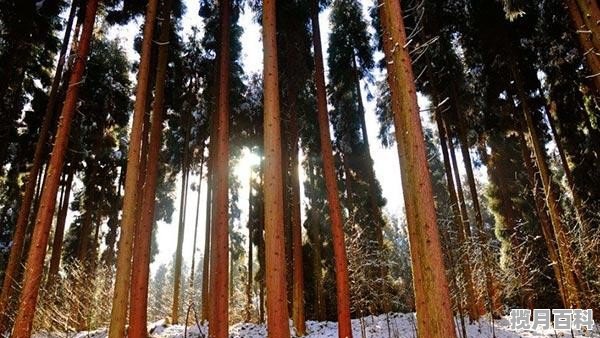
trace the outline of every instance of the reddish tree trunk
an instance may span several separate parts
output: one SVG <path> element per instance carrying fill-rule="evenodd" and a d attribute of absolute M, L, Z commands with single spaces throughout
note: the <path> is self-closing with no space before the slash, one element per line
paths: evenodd
<path fill-rule="evenodd" d="M 229 207 L 228 191 L 229 187 L 229 126 L 230 104 L 229 100 L 230 88 L 230 32 L 232 3 L 228 1 L 220 1 L 219 6 L 220 20 L 218 66 L 218 86 L 216 123 L 211 127 L 216 128 L 216 136 L 214 166 L 213 176 L 214 182 L 212 213 L 211 257 L 210 274 L 211 306 L 209 310 L 209 337 L 214 338 L 228 338 L 229 316 L 228 312 L 229 300 L 229 282 L 228 278 L 229 266 L 229 225 L 228 221 Z"/>
<path fill-rule="evenodd" d="M 331 142 L 324 75 L 322 49 L 320 37 L 320 28 L 318 22 L 318 2 L 313 0 L 313 8 L 311 20 L 313 31 L 313 41 L 315 68 L 315 76 L 317 100 L 317 112 L 323 169 L 330 215 L 333 243 L 336 278 L 338 327 L 338 338 L 352 338 L 352 330 L 350 312 L 349 278 L 347 267 L 348 263 L 346 253 L 341 206 L 339 198 L 335 173 L 335 166 Z"/>
<path fill-rule="evenodd" d="M 267 299 L 267 325 L 269 338 L 283 338 L 290 337 L 288 318 L 285 247 L 284 234 L 282 158 L 279 100 L 278 62 L 276 36 L 276 2 L 272 0 L 263 0 L 263 18 L 264 70 L 263 78 L 264 84 L 264 116 L 265 186 L 264 190 L 265 226 L 265 260 Z"/>
<path fill-rule="evenodd" d="M 157 63 L 155 96 L 152 108 L 152 115 L 149 146 L 146 165 L 145 182 L 143 189 L 140 217 L 135 232 L 135 241 L 133 249 L 133 267 L 131 285 L 129 322 L 128 337 L 147 338 L 147 317 L 148 287 L 151 241 L 155 210 L 155 199 L 158 175 L 163 116 L 164 112 L 165 90 L 167 74 L 167 66 L 169 45 L 171 0 L 164 3 L 162 12 L 164 20 L 160 26 L 159 47 Z"/>
<path fill-rule="evenodd" d="M 25 270 L 23 288 L 12 337 L 25 338 L 30 336 L 43 270 L 43 266 L 49 234 L 55 208 L 62 167 L 68 146 L 69 135 L 81 82 L 85 68 L 94 26 L 96 11 L 98 7 L 98 0 L 90 0 L 87 4 L 84 23 L 76 62 L 69 81 L 70 85 L 64 102 L 55 138 L 55 142 L 48 166 L 45 185 L 42 192 L 41 201 L 37 215 L 32 240 L 33 246 L 30 248 Z"/>
<path fill-rule="evenodd" d="M 47 287 L 51 288 L 58 273 L 60 265 L 66 218 L 68 212 L 71 188 L 75 169 L 71 166 L 68 170 L 67 178 L 63 189 L 60 207 L 57 218 L 57 222 L 54 235 L 52 247 L 52 252 L 51 256 L 47 282 Z"/>
<path fill-rule="evenodd" d="M 77 11 L 77 1 L 73 1 L 66 26 L 61 49 L 53 80 L 49 94 L 49 99 L 36 145 L 34 153 L 32 166 L 30 170 L 24 196 L 21 203 L 14 232 L 8 261 L 5 269 L 4 278 L 0 295 L 0 332 L 5 332 L 8 321 L 7 315 L 10 311 L 8 305 L 14 291 L 14 284 L 17 272 L 23 253 L 23 247 L 28 221 L 30 216 L 32 203 L 35 193 L 36 187 L 36 183 L 42 180 L 36 180 L 44 161 L 46 144 L 48 139 L 52 122 L 52 118 L 57 105 L 58 91 L 62 78 L 62 74 L 66 58 L 71 31 L 75 15 Z"/>
<path fill-rule="evenodd" d="M 392 100 L 392 105 L 402 180 L 413 269 L 413 281 L 417 314 L 417 332 L 420 337 L 437 338 L 448 338 L 456 336 L 438 229 L 431 181 L 426 154 L 425 144 L 420 119 L 411 61 L 407 48 L 406 36 L 399 0 L 384 0 L 379 2 L 381 22 L 384 34 L 383 39 L 388 71 L 388 79 Z"/>
<path fill-rule="evenodd" d="M 600 47 L 594 45 L 592 38 L 592 34 L 585 32 L 588 30 L 582 14 L 578 7 L 577 2 L 580 0 L 566 0 L 567 8 L 575 29 L 581 48 L 586 60 L 591 73 L 589 76 L 591 80 L 596 92 L 600 93 L 600 69 Z M 600 40 L 600 35 L 596 37 Z"/>
<path fill-rule="evenodd" d="M 138 81 L 128 156 L 123 203 L 123 213 L 118 248 L 117 265 L 109 334 L 109 338 L 121 338 L 125 336 L 125 324 L 127 315 L 132 257 L 133 244 L 135 228 L 136 204 L 138 200 L 137 186 L 140 167 L 140 157 L 144 115 L 146 111 L 148 92 L 148 84 L 150 77 L 151 54 L 152 42 L 156 19 L 158 0 L 150 0 L 147 5 L 146 18 L 144 28 L 141 58 L 138 75 Z"/>

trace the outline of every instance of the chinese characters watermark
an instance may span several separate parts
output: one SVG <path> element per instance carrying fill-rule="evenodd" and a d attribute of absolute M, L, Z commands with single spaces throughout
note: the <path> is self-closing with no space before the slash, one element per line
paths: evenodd
<path fill-rule="evenodd" d="M 528 309 L 512 309 L 509 318 L 510 328 L 514 330 L 546 330 L 552 328 L 556 330 L 582 330 L 584 327 L 588 330 L 593 330 L 594 325 L 593 310 L 589 309 L 534 309 L 532 317 L 532 311 Z"/>

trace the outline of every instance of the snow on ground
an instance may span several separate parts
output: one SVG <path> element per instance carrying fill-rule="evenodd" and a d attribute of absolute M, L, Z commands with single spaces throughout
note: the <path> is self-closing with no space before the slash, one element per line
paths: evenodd
<path fill-rule="evenodd" d="M 416 338 L 416 323 L 414 314 L 391 314 L 366 317 L 361 320 L 355 318 L 352 322 L 354 338 Z M 572 335 L 570 331 L 556 331 L 552 329 L 543 331 L 525 330 L 511 330 L 508 319 L 504 318 L 494 321 L 493 328 L 489 320 L 483 319 L 467 325 L 467 338 L 493 338 L 492 329 L 496 338 L 528 338 L 538 337 L 567 338 L 600 337 L 600 329 L 596 326 L 593 332 L 576 332 Z M 181 325 L 167 325 L 163 320 L 150 325 L 151 337 L 164 338 L 207 337 L 207 326 L 203 325 L 199 327 L 195 325 L 187 328 Z M 267 334 L 265 326 L 256 324 L 241 323 L 230 326 L 230 338 L 266 338 Z M 337 322 L 323 322 L 307 321 L 307 338 L 337 338 Z M 85 332 L 67 336 L 71 338 L 104 338 L 108 336 L 105 328 L 97 331 Z M 65 337 L 65 333 L 59 334 L 35 334 L 33 338 L 52 338 Z"/>

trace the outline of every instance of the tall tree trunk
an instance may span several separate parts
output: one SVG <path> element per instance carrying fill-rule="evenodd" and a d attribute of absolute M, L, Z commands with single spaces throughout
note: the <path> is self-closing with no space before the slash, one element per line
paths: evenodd
<path fill-rule="evenodd" d="M 0 332 L 5 332 L 8 321 L 6 317 L 10 311 L 8 307 L 10 299 L 14 292 L 17 271 L 23 254 L 23 247 L 27 226 L 31 212 L 31 208 L 36 188 L 36 182 L 42 182 L 36 179 L 44 162 L 46 145 L 58 99 L 58 92 L 62 79 L 62 75 L 67 53 L 69 41 L 75 15 L 77 11 L 77 0 L 73 0 L 66 25 L 58 61 L 49 94 L 49 98 L 34 153 L 32 166 L 29 173 L 24 195 L 22 199 L 12 240 L 8 261 L 5 269 L 4 278 L 0 295 Z"/>
<path fill-rule="evenodd" d="M 52 252 L 50 260 L 50 266 L 48 271 L 47 288 L 50 289 L 53 285 L 59 271 L 62 249 L 66 219 L 69 207 L 69 203 L 72 184 L 75 171 L 72 164 L 67 170 L 67 178 L 63 189 L 60 207 L 57 218 L 56 228 L 55 229 L 52 247 Z"/>
<path fill-rule="evenodd" d="M 312 23 L 314 56 L 317 103 L 317 111 L 323 171 L 328 201 L 333 241 L 336 281 L 338 328 L 338 337 L 343 338 L 352 338 L 352 332 L 350 310 L 349 278 L 348 273 L 342 213 L 335 172 L 335 166 L 329 128 L 329 121 L 327 109 L 327 103 L 320 32 L 318 17 L 318 2 L 313 0 L 311 22 Z"/>
<path fill-rule="evenodd" d="M 580 0 L 565 0 L 569 14 L 573 23 L 583 54 L 587 62 L 588 67 L 592 73 L 588 76 L 591 80 L 595 88 L 596 93 L 600 93 L 600 68 L 600 47 L 594 45 L 592 38 L 592 33 L 588 32 L 588 28 L 584 20 L 584 16 L 579 9 L 577 3 Z M 596 37 L 600 39 L 600 36 Z"/>
<path fill-rule="evenodd" d="M 90 191 L 95 185 L 97 181 L 98 167 L 98 163 L 88 163 L 88 170 L 86 174 L 89 179 L 88 186 L 83 196 L 83 212 L 81 224 L 81 228 L 79 234 L 79 239 L 77 249 L 77 259 L 82 268 L 89 268 L 89 251 L 93 229 L 94 218 L 97 212 L 94 208 L 92 200 L 93 199 L 93 195 Z M 91 150 L 93 154 L 99 154 L 102 144 L 103 134 L 96 139 Z M 100 122 L 98 129 L 104 133 L 104 124 Z"/>
<path fill-rule="evenodd" d="M 529 145 L 531 146 L 540 175 L 541 180 L 545 195 L 545 200 L 549 213 L 557 243 L 562 268 L 565 276 L 564 281 L 566 294 L 567 306 L 571 308 L 579 308 L 581 305 L 581 290 L 578 281 L 578 272 L 576 266 L 576 262 L 570 247 L 572 242 L 567 229 L 561 218 L 563 212 L 558 199 L 558 188 L 552 180 L 550 171 L 546 161 L 544 151 L 540 142 L 538 135 L 528 103 L 527 96 L 519 75 L 513 64 L 512 73 L 517 89 L 517 94 L 521 102 L 521 106 L 524 116 L 529 136 Z"/>
<path fill-rule="evenodd" d="M 383 217 L 381 213 L 381 209 L 378 204 L 377 197 L 377 193 L 375 189 L 377 179 L 373 167 L 373 161 L 371 156 L 365 117 L 366 112 L 363 103 L 360 85 L 360 79 L 355 57 L 353 59 L 353 71 L 356 77 L 355 81 L 356 93 L 356 97 L 361 127 L 361 131 L 363 140 L 364 152 L 365 161 L 368 163 L 365 169 L 366 179 L 368 180 L 369 198 L 369 203 L 372 213 L 379 223 L 380 221 L 379 227 L 375 230 L 376 240 L 381 250 L 383 247 Z"/>
<path fill-rule="evenodd" d="M 109 334 L 109 338 L 120 338 L 125 336 L 125 324 L 127 315 L 132 259 L 133 244 L 136 219 L 136 204 L 138 200 L 137 186 L 140 167 L 140 155 L 144 115 L 146 111 L 147 99 L 149 94 L 147 85 L 150 80 L 151 50 L 157 12 L 158 0 L 149 0 L 146 11 L 146 18 L 144 28 L 141 57 L 138 74 L 138 81 L 128 155 L 123 202 L 123 211 L 120 236 L 118 246 L 117 264 Z"/>
<path fill-rule="evenodd" d="M 462 294 L 457 275 L 453 269 L 450 269 L 449 273 L 450 277 L 450 288 L 456 290 L 453 298 L 451 294 L 451 300 L 454 300 L 454 303 L 457 309 L 460 320 L 461 327 L 461 331 L 459 334 L 459 338 L 467 338 L 465 319 L 463 314 L 464 312 L 462 302 Z M 456 260 L 454 256 L 453 249 L 451 248 L 452 244 L 453 246 L 451 237 L 447 231 L 440 229 L 440 236 L 444 244 L 443 246 L 446 253 L 447 260 L 450 266 L 456 266 Z M 455 218 L 454 231 L 458 232 L 456 220 Z M 468 306 L 471 307 L 475 303 L 469 303 L 469 300 L 467 299 Z M 455 212 L 455 216 L 457 215 L 461 216 Z M 441 147 L 444 147 L 443 142 Z M 448 177 L 448 174 L 445 175 Z"/>
<path fill-rule="evenodd" d="M 464 249 L 466 242 L 466 233 L 459 208 L 449 155 L 447 135 L 444 124 L 442 120 L 441 113 L 436 110 L 434 113 L 438 129 L 439 138 L 441 146 L 449 195 L 453 213 L 455 230 L 458 235 L 459 247 Z M 471 320 L 475 320 L 480 317 L 478 300 L 473 283 L 472 266 L 471 260 L 469 254 L 463 255 L 461 250 L 459 250 L 461 263 L 462 274 L 466 284 L 465 287 L 467 302 L 467 311 Z M 433 103 L 437 104 L 438 100 L 434 99 Z M 460 305 L 461 301 L 459 300 L 456 302 Z"/>
<path fill-rule="evenodd" d="M 152 232 L 155 216 L 155 199 L 159 167 L 159 160 L 161 145 L 162 124 L 165 107 L 165 91 L 167 75 L 167 67 L 169 47 L 169 37 L 171 25 L 171 0 L 166 0 L 161 11 L 163 20 L 160 26 L 159 46 L 157 59 L 155 96 L 152 108 L 152 115 L 151 126 L 145 173 L 145 182 L 142 192 L 142 201 L 139 207 L 140 217 L 135 230 L 135 241 L 133 249 L 133 265 L 132 272 L 128 337 L 139 338 L 147 338 L 147 311 L 149 270 Z"/>
<path fill-rule="evenodd" d="M 489 247 L 489 239 L 485 230 L 476 184 L 473 171 L 467 136 L 467 127 L 465 123 L 465 118 L 455 99 L 454 105 L 457 116 L 458 135 L 458 139 L 465 168 L 472 201 L 475 214 L 475 218 L 477 229 L 477 239 L 479 242 L 483 259 L 483 266 L 487 296 L 489 304 L 489 312 L 493 315 L 501 316 L 502 312 L 501 305 L 497 298 L 497 292 L 494 287 L 497 283 L 493 274 L 492 261 L 489 250 L 486 249 Z M 458 97 L 456 90 L 452 90 L 456 99 Z"/>
<path fill-rule="evenodd" d="M 197 238 L 199 221 L 202 184 L 204 164 L 204 145 L 203 143 L 200 152 L 201 156 L 199 176 L 197 199 L 195 222 L 193 242 L 192 260 L 190 272 L 190 280 L 189 285 L 192 290 L 194 287 L 195 272 L 196 256 Z"/>
<path fill-rule="evenodd" d="M 298 167 L 298 142 L 299 138 L 298 125 L 298 118 L 295 104 L 291 110 L 289 126 L 290 130 L 291 150 L 290 172 L 291 180 L 290 205 L 292 240 L 292 247 L 293 273 L 292 282 L 293 286 L 292 297 L 292 317 L 297 336 L 303 336 L 306 330 L 305 325 L 304 302 L 304 284 L 303 261 L 302 236 L 301 207 L 300 185 Z"/>
<path fill-rule="evenodd" d="M 266 183 L 264 190 L 265 238 L 265 261 L 267 296 L 268 338 L 283 338 L 290 337 L 288 318 L 287 298 L 285 245 L 284 240 L 282 157 L 279 100 L 278 62 L 276 34 L 276 0 L 263 0 L 263 22 L 264 70 L 263 76 L 264 86 L 264 133 L 265 169 L 264 178 Z"/>
<path fill-rule="evenodd" d="M 453 172 L 456 185 L 456 190 L 458 199 L 458 203 L 463 223 L 462 228 L 464 231 L 467 240 L 471 240 L 471 229 L 463 188 L 462 180 L 460 176 L 460 172 L 458 166 L 455 149 L 452 139 L 452 135 L 450 127 L 444 122 L 444 127 L 447 132 L 449 153 L 453 169 Z"/>
<path fill-rule="evenodd" d="M 544 193 L 538 185 L 538 180 L 536 177 L 536 169 L 532 162 L 533 158 L 530 149 L 528 148 L 526 139 L 523 130 L 519 129 L 518 131 L 521 145 L 522 155 L 532 189 L 532 193 L 535 203 L 535 208 L 548 252 L 549 259 L 552 265 L 553 270 L 559 290 L 563 307 L 567 304 L 565 288 L 561 262 L 556 245 L 556 240 L 552 229 L 552 225 L 548 215 L 543 195 Z"/>
<path fill-rule="evenodd" d="M 555 123 L 553 116 L 556 116 L 556 106 L 555 102 L 551 102 L 546 112 L 546 116 L 550 125 L 550 129 L 558 151 L 564 173 L 567 180 L 568 188 L 570 191 L 574 209 L 577 220 L 581 227 L 581 234 L 584 238 L 591 228 L 587 217 L 585 211 L 583 202 L 579 192 L 575 184 L 572 172 L 557 129 Z"/>
<path fill-rule="evenodd" d="M 209 311 L 209 337 L 214 338 L 228 338 L 229 303 L 228 280 L 229 262 L 228 258 L 229 252 L 229 200 L 228 196 L 229 182 L 229 149 L 230 81 L 231 74 L 230 67 L 230 50 L 231 12 L 233 4 L 229 1 L 219 1 L 219 8 L 220 23 L 219 30 L 217 111 L 215 124 L 211 127 L 216 128 L 216 136 L 213 178 L 214 182 L 212 214 L 211 254 L 210 275 L 211 305 Z"/>
<path fill-rule="evenodd" d="M 87 4 L 85 16 L 78 54 L 71 77 L 69 81 L 70 85 L 64 102 L 55 138 L 55 142 L 48 166 L 48 171 L 46 175 L 46 181 L 42 193 L 40 207 L 37 214 L 32 240 L 35 245 L 30 248 L 25 270 L 23 286 L 19 309 L 16 316 L 13 337 L 25 338 L 30 336 L 37 299 L 43 271 L 43 266 L 49 234 L 55 208 L 56 200 L 63 163 L 67 151 L 70 131 L 81 82 L 85 68 L 94 26 L 98 0 L 90 0 Z"/>
<path fill-rule="evenodd" d="M 248 229 L 248 251 L 247 274 L 246 297 L 247 297 L 246 308 L 246 315 L 245 320 L 248 324 L 251 322 L 252 312 L 252 293 L 253 271 L 253 233 L 254 229 L 253 225 L 255 221 L 249 216 L 247 225 Z M 253 181 L 254 181 L 252 168 L 251 168 L 249 180 L 248 210 L 248 214 L 251 215 L 254 213 L 253 206 L 254 208 Z"/>
<path fill-rule="evenodd" d="M 187 198 L 189 174 L 189 140 L 191 128 L 190 114 L 184 113 L 182 120 L 182 128 L 184 128 L 183 150 L 182 173 L 182 182 L 180 198 L 179 219 L 177 242 L 175 255 L 173 299 L 171 313 L 172 322 L 176 325 L 179 321 L 179 315 L 181 284 L 181 272 L 183 259 L 182 254 L 186 220 Z"/>
<path fill-rule="evenodd" d="M 204 321 L 208 320 L 209 306 L 209 293 L 210 255 L 211 225 L 212 224 L 211 220 L 212 180 L 212 160 L 213 154 L 209 152 L 209 157 L 207 165 L 207 188 L 205 226 L 205 233 L 204 250 L 202 275 L 201 298 L 202 305 L 201 310 L 201 319 Z"/>
<path fill-rule="evenodd" d="M 397 142 L 406 212 L 413 271 L 417 317 L 417 332 L 420 337 L 437 338 L 447 338 L 456 336 L 438 229 L 431 181 L 426 154 L 425 144 L 420 119 L 411 61 L 407 48 L 406 34 L 399 0 L 384 0 L 379 2 L 381 22 L 384 34 L 383 39 L 388 71 L 388 81 L 391 93 Z"/>
<path fill-rule="evenodd" d="M 596 0 L 576 0 L 578 7 L 584 22 L 590 32 L 592 41 L 596 52 L 600 52 L 600 6 Z"/>

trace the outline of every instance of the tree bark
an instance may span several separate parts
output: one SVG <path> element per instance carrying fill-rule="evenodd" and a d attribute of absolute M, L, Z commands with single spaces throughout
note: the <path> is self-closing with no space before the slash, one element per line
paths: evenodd
<path fill-rule="evenodd" d="M 545 195 L 545 200 L 549 213 L 557 243 L 562 268 L 565 275 L 564 281 L 566 294 L 567 306 L 573 308 L 579 308 L 581 305 L 581 298 L 582 296 L 578 281 L 579 279 L 575 259 L 571 250 L 570 245 L 571 241 L 570 236 L 561 218 L 563 212 L 558 199 L 558 189 L 552 180 L 550 171 L 546 161 L 544 151 L 540 143 L 538 135 L 528 103 L 526 94 L 515 66 L 512 66 L 512 73 L 517 89 L 517 94 L 521 102 L 521 107 L 525 120 L 529 136 L 529 144 L 532 149 L 539 172 Z"/>
<path fill-rule="evenodd" d="M 160 27 L 160 31 L 157 61 L 155 95 L 152 110 L 152 115 L 150 135 L 146 165 L 145 182 L 142 192 L 142 201 L 140 207 L 140 218 L 135 230 L 135 241 L 133 249 L 133 265 L 131 285 L 129 322 L 128 337 L 139 338 L 147 338 L 147 314 L 149 270 L 152 232 L 155 216 L 155 199 L 159 167 L 159 160 L 161 145 L 162 124 L 165 107 L 165 91 L 167 75 L 167 67 L 169 47 L 169 38 L 171 23 L 171 0 L 167 0 L 163 5 L 162 14 L 163 21 Z"/>
<path fill-rule="evenodd" d="M 460 172 L 458 166 L 455 149 L 452 139 L 451 130 L 449 126 L 444 121 L 444 125 L 445 129 L 448 133 L 448 145 L 453 171 L 454 176 L 456 184 L 456 189 L 460 211 L 463 223 L 462 228 L 466 236 L 466 240 L 471 240 L 471 228 L 463 189 L 462 180 L 460 176 Z"/>
<path fill-rule="evenodd" d="M 595 52 L 600 52 L 600 8 L 597 0 L 576 0 L 578 7 L 584 22 L 590 32 L 591 36 L 590 38 L 595 48 Z"/>
<path fill-rule="evenodd" d="M 489 310 L 492 315 L 502 316 L 501 304 L 497 301 L 497 292 L 494 287 L 497 283 L 492 272 L 492 261 L 490 256 L 490 252 L 486 249 L 489 245 L 489 239 L 485 231 L 477 189 L 473 171 L 467 136 L 467 127 L 465 123 L 465 119 L 463 113 L 459 108 L 455 99 L 454 105 L 457 116 L 458 135 L 458 139 L 465 168 L 474 211 L 477 230 L 477 239 L 482 251 L 484 273 L 487 296 L 489 303 Z M 456 90 L 452 90 L 456 99 L 457 97 Z"/>
<path fill-rule="evenodd" d="M 209 290 L 210 268 L 210 255 L 211 225 L 211 214 L 212 186 L 212 156 L 214 155 L 209 152 L 209 157 L 207 165 L 207 189 L 206 205 L 205 228 L 205 237 L 202 275 L 201 298 L 202 305 L 201 310 L 201 319 L 204 321 L 208 320 L 209 306 Z"/>
<path fill-rule="evenodd" d="M 182 128 L 184 128 L 183 150 L 182 173 L 182 184 L 180 197 L 179 218 L 177 242 L 175 255 L 174 274 L 174 280 L 173 299 L 171 313 L 172 322 L 176 325 L 179 321 L 179 313 L 181 286 L 181 272 L 183 259 L 182 254 L 186 220 L 187 198 L 189 174 L 189 163 L 188 148 L 191 128 L 190 121 L 191 114 L 184 113 L 182 120 Z"/>
<path fill-rule="evenodd" d="M 69 207 L 70 194 L 75 170 L 72 166 L 69 167 L 66 181 L 63 189 L 60 207 L 57 218 L 57 222 L 54 234 L 52 248 L 52 252 L 50 260 L 50 266 L 48 271 L 47 288 L 50 289 L 53 285 L 56 277 L 57 277 L 60 265 L 66 219 Z"/>
<path fill-rule="evenodd" d="M 302 244 L 301 200 L 298 166 L 298 143 L 299 139 L 298 124 L 298 118 L 295 104 L 291 110 L 289 126 L 291 143 L 290 148 L 291 159 L 290 163 L 291 189 L 289 198 L 290 200 L 290 209 L 292 238 L 292 247 L 293 273 L 292 282 L 293 286 L 292 291 L 292 317 L 297 336 L 301 336 L 305 335 L 304 293 L 303 253 Z"/>
<path fill-rule="evenodd" d="M 42 180 L 36 180 L 44 161 L 46 144 L 49 136 L 52 120 L 58 99 L 58 90 L 60 86 L 70 37 L 74 19 L 77 11 L 77 0 L 73 0 L 66 25 L 59 57 L 49 95 L 49 97 L 34 153 L 32 166 L 29 173 L 25 191 L 22 199 L 12 240 L 12 245 L 10 249 L 9 258 L 5 269 L 4 278 L 0 295 L 0 332 L 5 332 L 8 321 L 6 317 L 10 310 L 8 307 L 10 299 L 14 292 L 14 284 L 17 272 L 23 253 L 23 247 L 27 226 L 31 212 L 31 208 L 36 188 L 36 183 Z"/>
<path fill-rule="evenodd" d="M 16 316 L 13 337 L 23 338 L 31 336 L 31 332 L 40 283 L 42 278 L 43 266 L 49 234 L 56 203 L 56 198 L 64 159 L 67 151 L 70 131 L 80 86 L 85 68 L 94 26 L 98 0 L 91 0 L 87 2 L 86 14 L 77 57 L 69 83 L 69 88 L 63 106 L 55 138 L 55 142 L 48 166 L 48 171 L 46 175 L 46 182 L 42 192 L 41 201 L 36 220 L 32 240 L 33 245 L 29 250 L 24 277 L 24 281 L 19 309 Z"/>
<path fill-rule="evenodd" d="M 591 34 L 586 32 L 587 27 L 582 14 L 578 8 L 577 2 L 578 0 L 565 0 L 569 14 L 573 23 L 575 30 L 575 34 L 576 34 L 580 44 L 582 52 L 587 62 L 588 67 L 592 73 L 589 76 L 595 89 L 596 93 L 600 93 L 600 67 L 600 47 L 594 45 Z"/>
<path fill-rule="evenodd" d="M 203 143 L 200 152 L 201 156 L 199 176 L 198 186 L 197 201 L 195 220 L 193 243 L 192 260 L 190 272 L 190 280 L 189 285 L 192 290 L 194 287 L 195 272 L 196 256 L 197 238 L 199 221 L 200 209 L 200 205 L 202 188 L 202 184 L 204 164 L 204 145 Z"/>
<path fill-rule="evenodd" d="M 438 338 L 456 337 L 438 229 L 431 181 L 426 154 L 425 144 L 420 119 L 411 61 L 407 48 L 406 34 L 399 0 L 384 0 L 379 2 L 381 22 L 384 34 L 383 39 L 388 71 L 388 81 L 392 98 L 392 105 L 402 180 L 412 261 L 417 315 L 417 330 L 419 337 Z"/>
<path fill-rule="evenodd" d="M 520 129 L 518 130 L 521 146 L 522 154 L 528 176 L 532 189 L 532 193 L 535 203 L 535 208 L 540 224 L 541 229 L 548 252 L 549 259 L 552 264 L 553 270 L 559 290 L 559 293 L 561 297 L 562 305 L 566 306 L 567 302 L 564 282 L 561 261 L 556 246 L 556 240 L 552 229 L 552 225 L 548 215 L 543 195 L 543 189 L 541 192 L 536 175 L 536 169 L 532 161 L 532 155 L 530 149 L 528 148 L 526 139 L 523 131 Z"/>
<path fill-rule="evenodd" d="M 184 144 L 183 149 L 184 153 L 181 174 L 181 192 L 180 197 L 181 201 L 179 205 L 179 225 L 177 231 L 177 246 L 175 250 L 175 268 L 173 274 L 173 302 L 171 305 L 171 319 L 175 325 L 179 322 L 179 300 L 181 293 L 181 266 L 183 263 L 183 236 L 185 233 L 185 216 L 187 209 L 187 197 L 189 174 L 188 152 L 189 134 L 190 127 L 188 122 L 184 122 L 184 128 L 186 128 L 185 135 L 183 139 Z M 189 119 L 183 119 L 187 121 Z"/>
<path fill-rule="evenodd" d="M 263 21 L 264 71 L 263 77 L 264 85 L 264 117 L 265 179 L 264 197 L 265 219 L 265 258 L 267 297 L 267 326 L 269 338 L 283 338 L 290 337 L 289 325 L 288 321 L 286 267 L 283 219 L 283 188 L 281 134 L 281 117 L 279 108 L 279 90 L 277 44 L 276 37 L 276 0 L 263 0 Z"/>
<path fill-rule="evenodd" d="M 454 218 L 454 222 L 455 230 L 458 235 L 459 247 L 464 249 L 466 241 L 466 235 L 458 203 L 448 150 L 448 143 L 446 130 L 440 113 L 436 110 L 434 113 L 438 129 L 439 138 L 441 146 L 449 195 Z M 471 320 L 475 320 L 480 317 L 478 300 L 473 283 L 472 266 L 469 255 L 463 255 L 460 249 L 461 270 L 466 284 L 465 287 L 466 291 L 468 315 Z M 436 104 L 438 100 L 434 99 L 433 103 Z M 460 299 L 456 302 L 460 305 Z"/>
<path fill-rule="evenodd" d="M 335 172 L 335 166 L 329 128 L 329 123 L 323 63 L 322 49 L 320 37 L 320 29 L 318 19 L 318 2 L 313 0 L 311 22 L 312 23 L 314 56 L 317 103 L 317 112 L 323 169 L 332 230 L 334 257 L 336 277 L 337 308 L 338 324 L 338 337 L 343 338 L 352 338 L 352 330 L 350 312 L 349 278 L 348 273 L 342 214 Z"/>
<path fill-rule="evenodd" d="M 249 216 L 247 225 L 248 229 L 248 253 L 247 274 L 246 297 L 247 297 L 246 308 L 246 316 L 245 320 L 248 324 L 251 322 L 252 302 L 252 295 L 253 273 L 253 233 L 254 229 L 253 225 L 255 221 Z M 248 214 L 251 215 L 253 214 L 254 201 L 253 188 L 253 172 L 251 168 L 249 180 L 248 210 Z"/>
<path fill-rule="evenodd" d="M 570 191 L 574 209 L 577 220 L 581 227 L 581 236 L 585 237 L 591 229 L 590 224 L 586 215 L 583 201 L 575 184 L 572 172 L 562 143 L 557 130 L 553 116 L 555 113 L 557 108 L 555 102 L 551 102 L 546 112 L 546 116 L 548 120 L 551 132 L 556 145 L 567 182 Z"/>
<path fill-rule="evenodd" d="M 133 244 L 135 228 L 136 204 L 138 197 L 137 185 L 140 166 L 140 153 L 144 115 L 146 110 L 148 91 L 148 83 L 150 79 L 151 52 L 153 35 L 156 21 L 158 0 L 149 0 L 146 11 L 146 19 L 144 27 L 142 50 L 138 76 L 138 81 L 128 156 L 123 203 L 123 211 L 120 236 L 118 246 L 117 265 L 109 334 L 109 338 L 120 338 L 125 336 L 125 325 L 128 303 Z"/>
<path fill-rule="evenodd" d="M 219 1 L 220 28 L 219 33 L 218 68 L 218 86 L 216 123 L 211 127 L 216 128 L 216 136 L 213 178 L 214 184 L 212 210 L 212 230 L 211 241 L 210 288 L 211 292 L 210 296 L 211 304 L 209 311 L 209 338 L 228 338 L 229 316 L 228 312 L 229 300 L 229 283 L 228 279 L 229 265 L 229 225 L 228 221 L 229 211 L 229 200 L 228 196 L 229 180 L 229 151 L 230 81 L 231 74 L 230 67 L 231 12 L 233 4 L 229 1 Z"/>

